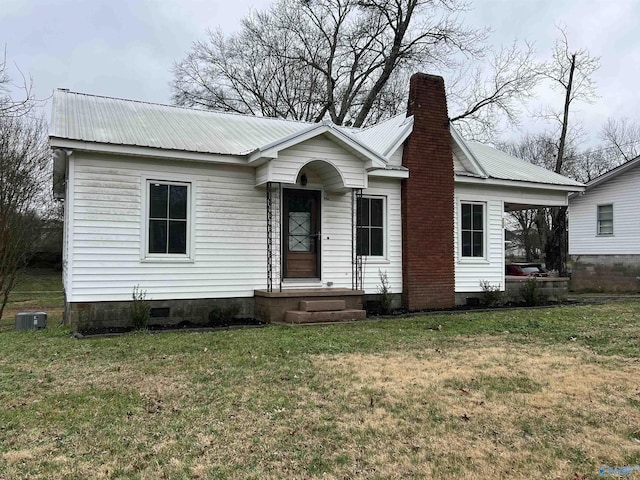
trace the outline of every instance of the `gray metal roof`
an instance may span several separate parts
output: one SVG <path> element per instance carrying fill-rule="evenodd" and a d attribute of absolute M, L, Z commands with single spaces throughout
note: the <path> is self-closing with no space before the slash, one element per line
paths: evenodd
<path fill-rule="evenodd" d="M 464 142 L 482 168 L 489 177 L 498 179 L 522 181 L 526 182 L 559 185 L 582 187 L 584 185 L 574 180 L 517 158 L 487 145 L 474 142 Z"/>
<path fill-rule="evenodd" d="M 243 155 L 265 145 L 309 127 L 310 123 L 199 110 L 71 92 L 57 89 L 54 93 L 50 131 L 50 136 L 73 140 L 121 145 L 128 145 L 217 154 Z"/>
<path fill-rule="evenodd" d="M 50 136 L 56 138 L 106 144 L 147 147 L 213 154 L 246 155 L 257 150 L 303 133 L 318 124 L 295 121 L 201 110 L 107 97 L 58 90 L 54 92 Z M 463 141 L 461 137 L 457 141 L 462 141 L 481 169 L 491 178 L 557 185 L 582 186 L 580 183 L 518 159 L 486 145 Z M 411 132 L 414 118 L 399 115 L 366 129 L 349 128 L 332 125 L 332 128 L 376 155 L 385 158 L 392 154 Z"/>
<path fill-rule="evenodd" d="M 367 128 L 360 130 L 354 130 L 353 133 L 356 138 L 373 150 L 378 152 L 386 157 L 391 154 L 399 147 L 398 143 L 404 141 L 411 132 L 413 124 L 413 117 L 408 117 L 404 114 L 401 114 Z"/>

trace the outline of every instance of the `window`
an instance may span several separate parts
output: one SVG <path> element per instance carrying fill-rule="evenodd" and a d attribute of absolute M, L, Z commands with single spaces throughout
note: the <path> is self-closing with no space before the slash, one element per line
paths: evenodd
<path fill-rule="evenodd" d="M 599 205 L 597 208 L 597 231 L 598 235 L 613 235 L 613 204 L 607 205 Z"/>
<path fill-rule="evenodd" d="M 148 181 L 148 254 L 187 254 L 189 195 L 189 184 L 181 183 L 172 183 Z"/>
<path fill-rule="evenodd" d="M 461 203 L 461 253 L 462 257 L 485 257 L 484 246 L 484 204 L 480 203 Z"/>
<path fill-rule="evenodd" d="M 384 256 L 384 198 L 377 197 L 361 197 L 357 203 L 357 220 L 358 224 L 356 244 L 357 248 L 357 254 L 365 256 Z"/>

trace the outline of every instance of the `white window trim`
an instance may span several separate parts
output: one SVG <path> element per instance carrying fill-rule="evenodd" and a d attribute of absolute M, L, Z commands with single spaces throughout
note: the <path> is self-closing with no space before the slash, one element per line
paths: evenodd
<path fill-rule="evenodd" d="M 141 189 L 141 234 L 140 257 L 142 263 L 193 263 L 195 260 L 195 215 L 196 211 L 195 204 L 195 199 L 196 181 L 191 177 L 169 173 L 159 175 L 146 175 L 142 176 Z M 162 254 L 156 253 L 152 254 L 148 252 L 149 207 L 149 184 L 156 183 L 174 185 L 186 185 L 188 189 L 187 224 L 187 229 L 186 254 Z"/>
<path fill-rule="evenodd" d="M 481 201 L 466 199 L 459 199 L 457 207 L 457 217 L 456 222 L 458 253 L 458 263 L 481 263 L 485 264 L 488 263 L 488 245 L 487 241 L 488 237 L 488 205 L 486 201 Z M 462 204 L 480 205 L 483 207 L 483 256 L 479 257 L 469 256 L 463 256 L 462 249 Z"/>
<path fill-rule="evenodd" d="M 363 194 L 361 198 L 376 199 L 381 199 L 383 202 L 383 222 L 382 220 L 383 228 L 383 255 L 360 255 L 365 260 L 366 264 L 373 265 L 385 265 L 390 263 L 388 256 L 389 233 L 388 214 L 387 216 L 388 203 L 387 196 L 383 195 L 367 194 Z"/>
<path fill-rule="evenodd" d="M 609 203 L 605 203 L 596 205 L 596 236 L 601 237 L 610 237 L 614 236 L 615 230 L 614 206 L 613 202 Z M 609 206 L 611 207 L 612 220 L 611 218 L 612 226 L 612 233 L 600 233 L 600 207 L 605 207 Z"/>

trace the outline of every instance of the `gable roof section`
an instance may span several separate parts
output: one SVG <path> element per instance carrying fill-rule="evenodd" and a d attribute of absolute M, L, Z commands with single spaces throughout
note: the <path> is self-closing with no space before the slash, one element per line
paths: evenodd
<path fill-rule="evenodd" d="M 96 143 L 157 148 L 158 149 L 229 155 L 246 155 L 257 148 L 307 128 L 311 124 L 286 120 L 215 112 L 128 100 L 58 90 L 54 93 L 50 137 Z"/>
<path fill-rule="evenodd" d="M 469 149 L 488 176 L 492 178 L 504 180 L 512 180 L 533 183 L 568 186 L 583 187 L 582 183 L 520 159 L 486 145 L 474 142 L 467 142 Z"/>
<path fill-rule="evenodd" d="M 209 111 L 71 92 L 59 89 L 54 92 L 50 133 L 52 145 L 59 146 L 67 141 L 100 144 L 107 148 L 129 146 L 190 153 L 241 156 L 249 156 L 250 161 L 262 158 L 276 158 L 278 151 L 319 135 L 325 135 L 362 158 L 371 162 L 371 168 L 386 169 L 386 159 L 376 148 L 357 136 L 354 130 L 337 126 L 331 122 L 313 123 Z M 391 142 L 398 140 L 390 134 L 386 141 Z M 406 127 L 399 133 L 409 135 L 410 125 L 408 131 Z"/>
<path fill-rule="evenodd" d="M 636 157 L 610 170 L 590 181 L 585 184 L 587 190 L 606 182 L 622 174 L 639 165 L 640 165 L 640 156 Z"/>
<path fill-rule="evenodd" d="M 404 114 L 401 114 L 367 128 L 359 130 L 353 129 L 355 137 L 388 160 L 389 158 L 410 135 L 413 127 L 413 116 L 408 117 Z"/>
<path fill-rule="evenodd" d="M 279 152 L 292 146 L 320 135 L 326 135 L 336 142 L 340 144 L 353 152 L 358 156 L 371 161 L 371 168 L 384 168 L 387 163 L 385 159 L 367 145 L 360 141 L 352 135 L 345 129 L 339 127 L 327 120 L 310 125 L 306 128 L 279 139 L 269 144 L 255 149 L 249 156 L 249 164 L 261 159 L 270 158 L 277 158 Z"/>
<path fill-rule="evenodd" d="M 474 182 L 481 181 L 490 181 L 513 184 L 545 185 L 549 188 L 567 187 L 572 191 L 582 191 L 585 185 L 572 179 L 520 159 L 487 145 L 476 142 L 465 141 L 452 126 L 451 131 L 454 144 L 454 154 L 465 170 L 455 172 L 458 181 Z"/>
<path fill-rule="evenodd" d="M 462 137 L 453 126 L 450 125 L 450 130 L 453 143 L 452 148 L 454 156 L 459 162 L 464 171 L 455 171 L 456 174 L 463 175 L 477 176 L 481 178 L 488 178 L 488 174 L 483 169 L 471 151 Z"/>
<path fill-rule="evenodd" d="M 366 129 L 345 128 L 329 122 L 312 123 L 201 110 L 71 92 L 67 90 L 57 90 L 54 94 L 50 133 L 51 146 L 81 145 L 83 149 L 90 143 L 100 147 L 102 151 L 117 151 L 118 147 L 150 148 L 167 156 L 175 156 L 178 151 L 186 158 L 197 155 L 224 155 L 247 158 L 252 161 L 277 157 L 279 151 L 319 135 L 324 135 L 369 163 L 366 167 L 379 173 L 396 169 L 406 172 L 405 167 L 392 167 L 387 164 L 389 158 L 413 131 L 413 117 L 398 115 Z M 455 171 L 459 181 L 508 181 L 569 187 L 573 190 L 582 190 L 583 184 L 516 158 L 483 144 L 466 141 L 451 127 L 451 133 L 458 160 L 466 171 Z M 617 173 L 615 169 L 595 180 L 599 182 Z M 631 168 L 626 164 L 618 168 Z"/>

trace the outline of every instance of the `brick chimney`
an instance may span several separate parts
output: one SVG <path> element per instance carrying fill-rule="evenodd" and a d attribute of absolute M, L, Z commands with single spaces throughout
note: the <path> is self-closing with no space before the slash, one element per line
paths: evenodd
<path fill-rule="evenodd" d="M 411 76 L 407 116 L 414 115 L 413 132 L 404 145 L 402 164 L 409 169 L 409 177 L 402 184 L 403 304 L 410 311 L 433 308 L 446 308 L 455 306 L 454 234 L 454 182 L 453 159 L 444 81 L 442 77 L 418 73 Z"/>

